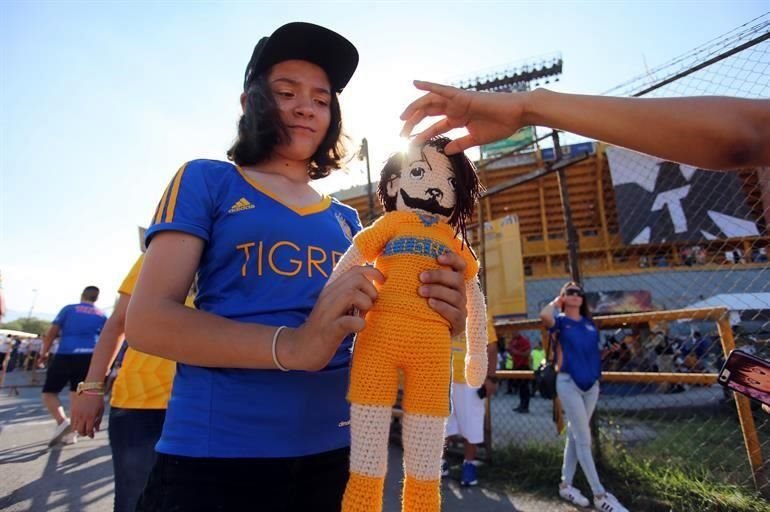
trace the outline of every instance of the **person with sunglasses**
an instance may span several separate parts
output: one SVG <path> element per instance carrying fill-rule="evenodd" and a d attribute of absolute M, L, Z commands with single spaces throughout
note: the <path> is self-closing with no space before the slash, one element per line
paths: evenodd
<path fill-rule="evenodd" d="M 364 316 L 378 298 L 374 282 L 384 280 L 379 271 L 369 267 L 351 268 L 328 287 L 324 287 L 335 264 L 362 226 L 355 210 L 313 189 L 310 181 L 325 177 L 343 165 L 342 122 L 338 97 L 352 77 L 358 63 L 358 52 L 351 42 L 331 30 L 309 23 L 288 23 L 257 43 L 246 69 L 239 102 L 243 110 L 235 142 L 227 154 L 230 161 L 193 160 L 182 166 L 163 194 L 146 235 L 147 253 L 127 311 L 126 337 L 133 349 L 178 362 L 155 462 L 137 509 L 143 511 L 252 510 L 338 512 L 349 475 L 350 435 L 350 407 L 345 397 L 348 386 L 353 333 L 365 327 Z M 437 259 L 442 268 L 422 273 L 420 292 L 430 306 L 448 321 L 455 336 L 464 330 L 466 311 L 463 273 L 465 264 L 458 254 L 445 254 Z M 184 297 L 197 274 L 196 310 L 184 306 Z"/>
<path fill-rule="evenodd" d="M 556 358 L 558 371 L 556 387 L 568 424 L 559 496 L 572 504 L 583 507 L 589 506 L 590 502 L 581 492 L 572 485 L 578 462 L 592 490 L 594 508 L 604 512 L 627 512 L 626 508 L 610 493 L 601 484 L 592 455 L 590 421 L 598 400 L 601 369 L 600 339 L 598 329 L 592 320 L 583 289 L 578 283 L 568 282 L 562 288 L 559 295 L 540 312 L 540 317 L 546 327 L 557 332 Z"/>

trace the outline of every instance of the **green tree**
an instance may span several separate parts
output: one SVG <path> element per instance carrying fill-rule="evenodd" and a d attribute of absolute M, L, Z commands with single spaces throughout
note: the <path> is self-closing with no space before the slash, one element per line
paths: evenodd
<path fill-rule="evenodd" d="M 10 322 L 0 324 L 0 328 L 7 329 L 16 330 L 42 335 L 47 331 L 52 322 L 34 317 L 33 317 L 27 318 L 20 318 Z"/>

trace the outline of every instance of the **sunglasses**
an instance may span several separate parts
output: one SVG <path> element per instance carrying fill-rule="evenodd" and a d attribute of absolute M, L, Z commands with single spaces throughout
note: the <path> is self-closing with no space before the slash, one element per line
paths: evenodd
<path fill-rule="evenodd" d="M 578 296 L 583 297 L 585 293 L 581 290 L 572 288 L 573 289 L 567 289 L 565 292 L 565 296 Z"/>

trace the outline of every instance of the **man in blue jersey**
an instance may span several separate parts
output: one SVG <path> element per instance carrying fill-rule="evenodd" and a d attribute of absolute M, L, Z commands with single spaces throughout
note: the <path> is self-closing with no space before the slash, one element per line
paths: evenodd
<path fill-rule="evenodd" d="M 41 363 L 47 359 L 54 340 L 60 336 L 59 347 L 47 370 L 46 379 L 42 392 L 42 401 L 57 423 L 48 446 L 53 446 L 64 438 L 70 431 L 70 423 L 59 400 L 58 395 L 69 382 L 71 398 L 76 391 L 78 383 L 85 380 L 94 348 L 99 335 L 106 320 L 106 315 L 93 304 L 98 300 L 99 290 L 96 286 L 88 286 L 83 290 L 80 303 L 65 306 L 58 314 L 44 337 L 40 357 Z"/>

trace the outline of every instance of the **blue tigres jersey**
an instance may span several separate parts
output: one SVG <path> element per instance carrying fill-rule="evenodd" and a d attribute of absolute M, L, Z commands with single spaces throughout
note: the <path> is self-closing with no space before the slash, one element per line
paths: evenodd
<path fill-rule="evenodd" d="M 99 335 L 106 321 L 106 315 L 91 303 L 82 302 L 65 306 L 57 315 L 52 323 L 60 327 L 60 338 L 57 355 L 88 354 L 93 353 Z"/>
<path fill-rule="evenodd" d="M 159 232 L 170 230 L 188 233 L 206 241 L 198 271 L 196 308 L 238 321 L 295 327 L 303 323 L 311 311 L 334 266 L 361 227 L 356 211 L 326 196 L 317 204 L 300 209 L 288 206 L 248 178 L 242 170 L 228 162 L 197 160 L 187 163 L 176 174 L 162 198 L 146 236 L 148 245 Z M 348 383 L 351 339 L 345 340 L 326 369 L 318 372 L 230 369 L 216 369 L 178 364 L 162 436 L 156 448 L 161 453 L 201 457 L 290 457 L 324 452 L 349 445 L 349 407 L 345 398 Z"/>
<path fill-rule="evenodd" d="M 562 352 L 562 362 L 559 371 L 570 375 L 578 387 L 584 391 L 588 391 L 601 376 L 601 355 L 599 347 L 599 333 L 593 321 L 584 317 L 577 321 L 570 318 L 561 312 L 555 318 L 555 325 L 550 329 L 558 332 L 559 345 Z"/>

